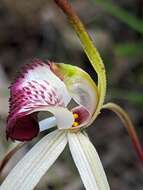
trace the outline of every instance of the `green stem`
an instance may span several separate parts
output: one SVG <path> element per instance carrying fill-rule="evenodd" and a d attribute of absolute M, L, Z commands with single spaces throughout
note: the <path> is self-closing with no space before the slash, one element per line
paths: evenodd
<path fill-rule="evenodd" d="M 100 96 L 97 108 L 93 118 L 95 119 L 99 113 L 104 101 L 105 96 L 106 92 L 106 77 L 104 65 L 98 51 L 95 47 L 84 26 L 69 3 L 69 1 L 67 0 L 54 0 L 56 3 L 64 12 L 66 14 L 69 21 L 73 27 L 81 42 L 84 50 L 92 65 L 96 72 L 98 76 L 98 80 L 99 98 Z"/>

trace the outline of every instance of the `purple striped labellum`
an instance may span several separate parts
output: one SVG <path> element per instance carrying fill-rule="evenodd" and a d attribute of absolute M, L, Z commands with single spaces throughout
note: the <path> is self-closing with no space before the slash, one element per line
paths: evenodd
<path fill-rule="evenodd" d="M 10 110 L 7 122 L 7 137 L 13 140 L 18 140 L 23 141 L 30 140 L 39 134 L 39 126 L 38 122 L 37 115 L 40 111 L 46 111 L 51 112 L 54 116 L 57 123 L 57 127 L 60 129 L 75 129 L 83 127 L 88 124 L 90 119 L 95 112 L 98 99 L 97 90 L 96 84 L 94 82 L 86 72 L 77 67 L 70 65 L 62 64 L 58 64 L 49 61 L 45 62 L 41 60 L 35 59 L 31 64 L 25 65 L 20 74 L 10 88 Z M 70 110 L 67 107 L 70 102 L 72 98 L 78 105 Z"/>

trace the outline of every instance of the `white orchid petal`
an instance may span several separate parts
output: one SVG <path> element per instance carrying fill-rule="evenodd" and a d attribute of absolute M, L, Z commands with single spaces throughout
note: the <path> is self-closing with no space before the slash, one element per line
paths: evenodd
<path fill-rule="evenodd" d="M 80 133 L 68 133 L 68 137 L 69 145 L 72 156 L 80 174 L 82 180 L 86 189 L 89 190 L 107 190 L 111 189 L 109 187 L 105 173 L 98 155 L 94 147 L 87 136 L 83 135 L 80 131 Z"/>
<path fill-rule="evenodd" d="M 66 133 L 61 131 L 56 130 L 43 138 L 26 154 L 23 158 L 14 168 L 6 178 L 1 186 L 1 189 L 6 190 L 30 190 L 34 189 L 34 188 L 40 180 L 42 176 L 46 173 L 49 168 L 55 161 L 64 149 L 67 143 L 67 140 Z"/>
<path fill-rule="evenodd" d="M 51 128 L 56 126 L 57 125 L 56 118 L 54 117 L 50 117 L 45 119 L 44 119 L 39 122 L 40 133 L 41 132 Z"/>

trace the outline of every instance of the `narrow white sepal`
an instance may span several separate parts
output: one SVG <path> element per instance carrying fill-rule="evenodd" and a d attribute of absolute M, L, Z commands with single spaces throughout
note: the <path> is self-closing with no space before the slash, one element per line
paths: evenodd
<path fill-rule="evenodd" d="M 56 124 L 56 118 L 54 117 L 51 117 L 47 118 L 43 120 L 42 119 L 39 123 L 40 132 L 41 132 L 45 130 L 49 129 L 56 126 L 57 122 Z"/>
<path fill-rule="evenodd" d="M 76 165 L 86 190 L 108 190 L 110 189 L 105 173 L 98 155 L 94 147 L 87 136 L 86 136 L 80 132 L 78 133 L 70 133 L 69 131 L 68 136 L 69 147 L 73 158 L 73 159 Z"/>
<path fill-rule="evenodd" d="M 30 150 L 14 168 L 6 178 L 0 187 L 4 190 L 30 190 L 34 189 L 34 188 L 40 180 L 42 176 L 46 173 L 49 168 L 55 161 L 64 149 L 67 143 L 67 140 L 66 133 L 62 131 L 56 130 L 43 138 Z"/>

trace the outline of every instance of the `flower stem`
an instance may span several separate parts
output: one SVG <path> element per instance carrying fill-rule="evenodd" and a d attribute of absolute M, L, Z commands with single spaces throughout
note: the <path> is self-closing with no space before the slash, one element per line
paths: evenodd
<path fill-rule="evenodd" d="M 93 118 L 93 120 L 97 117 L 103 104 L 106 91 L 106 77 L 104 65 L 102 60 L 100 56 L 98 51 L 94 45 L 92 40 L 88 34 L 83 24 L 80 20 L 78 16 L 76 14 L 74 10 L 71 6 L 68 0 L 54 0 L 56 4 L 60 7 L 67 16 L 67 17 L 69 21 L 73 27 L 81 42 L 84 50 L 98 76 L 98 80 L 99 98 L 100 96 L 97 108 Z"/>
<path fill-rule="evenodd" d="M 104 109 L 108 109 L 114 112 L 115 113 L 116 113 L 123 123 L 131 139 L 135 149 L 138 155 L 142 162 L 143 162 L 143 149 L 140 143 L 138 136 L 136 132 L 133 124 L 130 118 L 126 112 L 119 106 L 113 103 L 108 103 L 104 105 L 103 108 Z"/>

